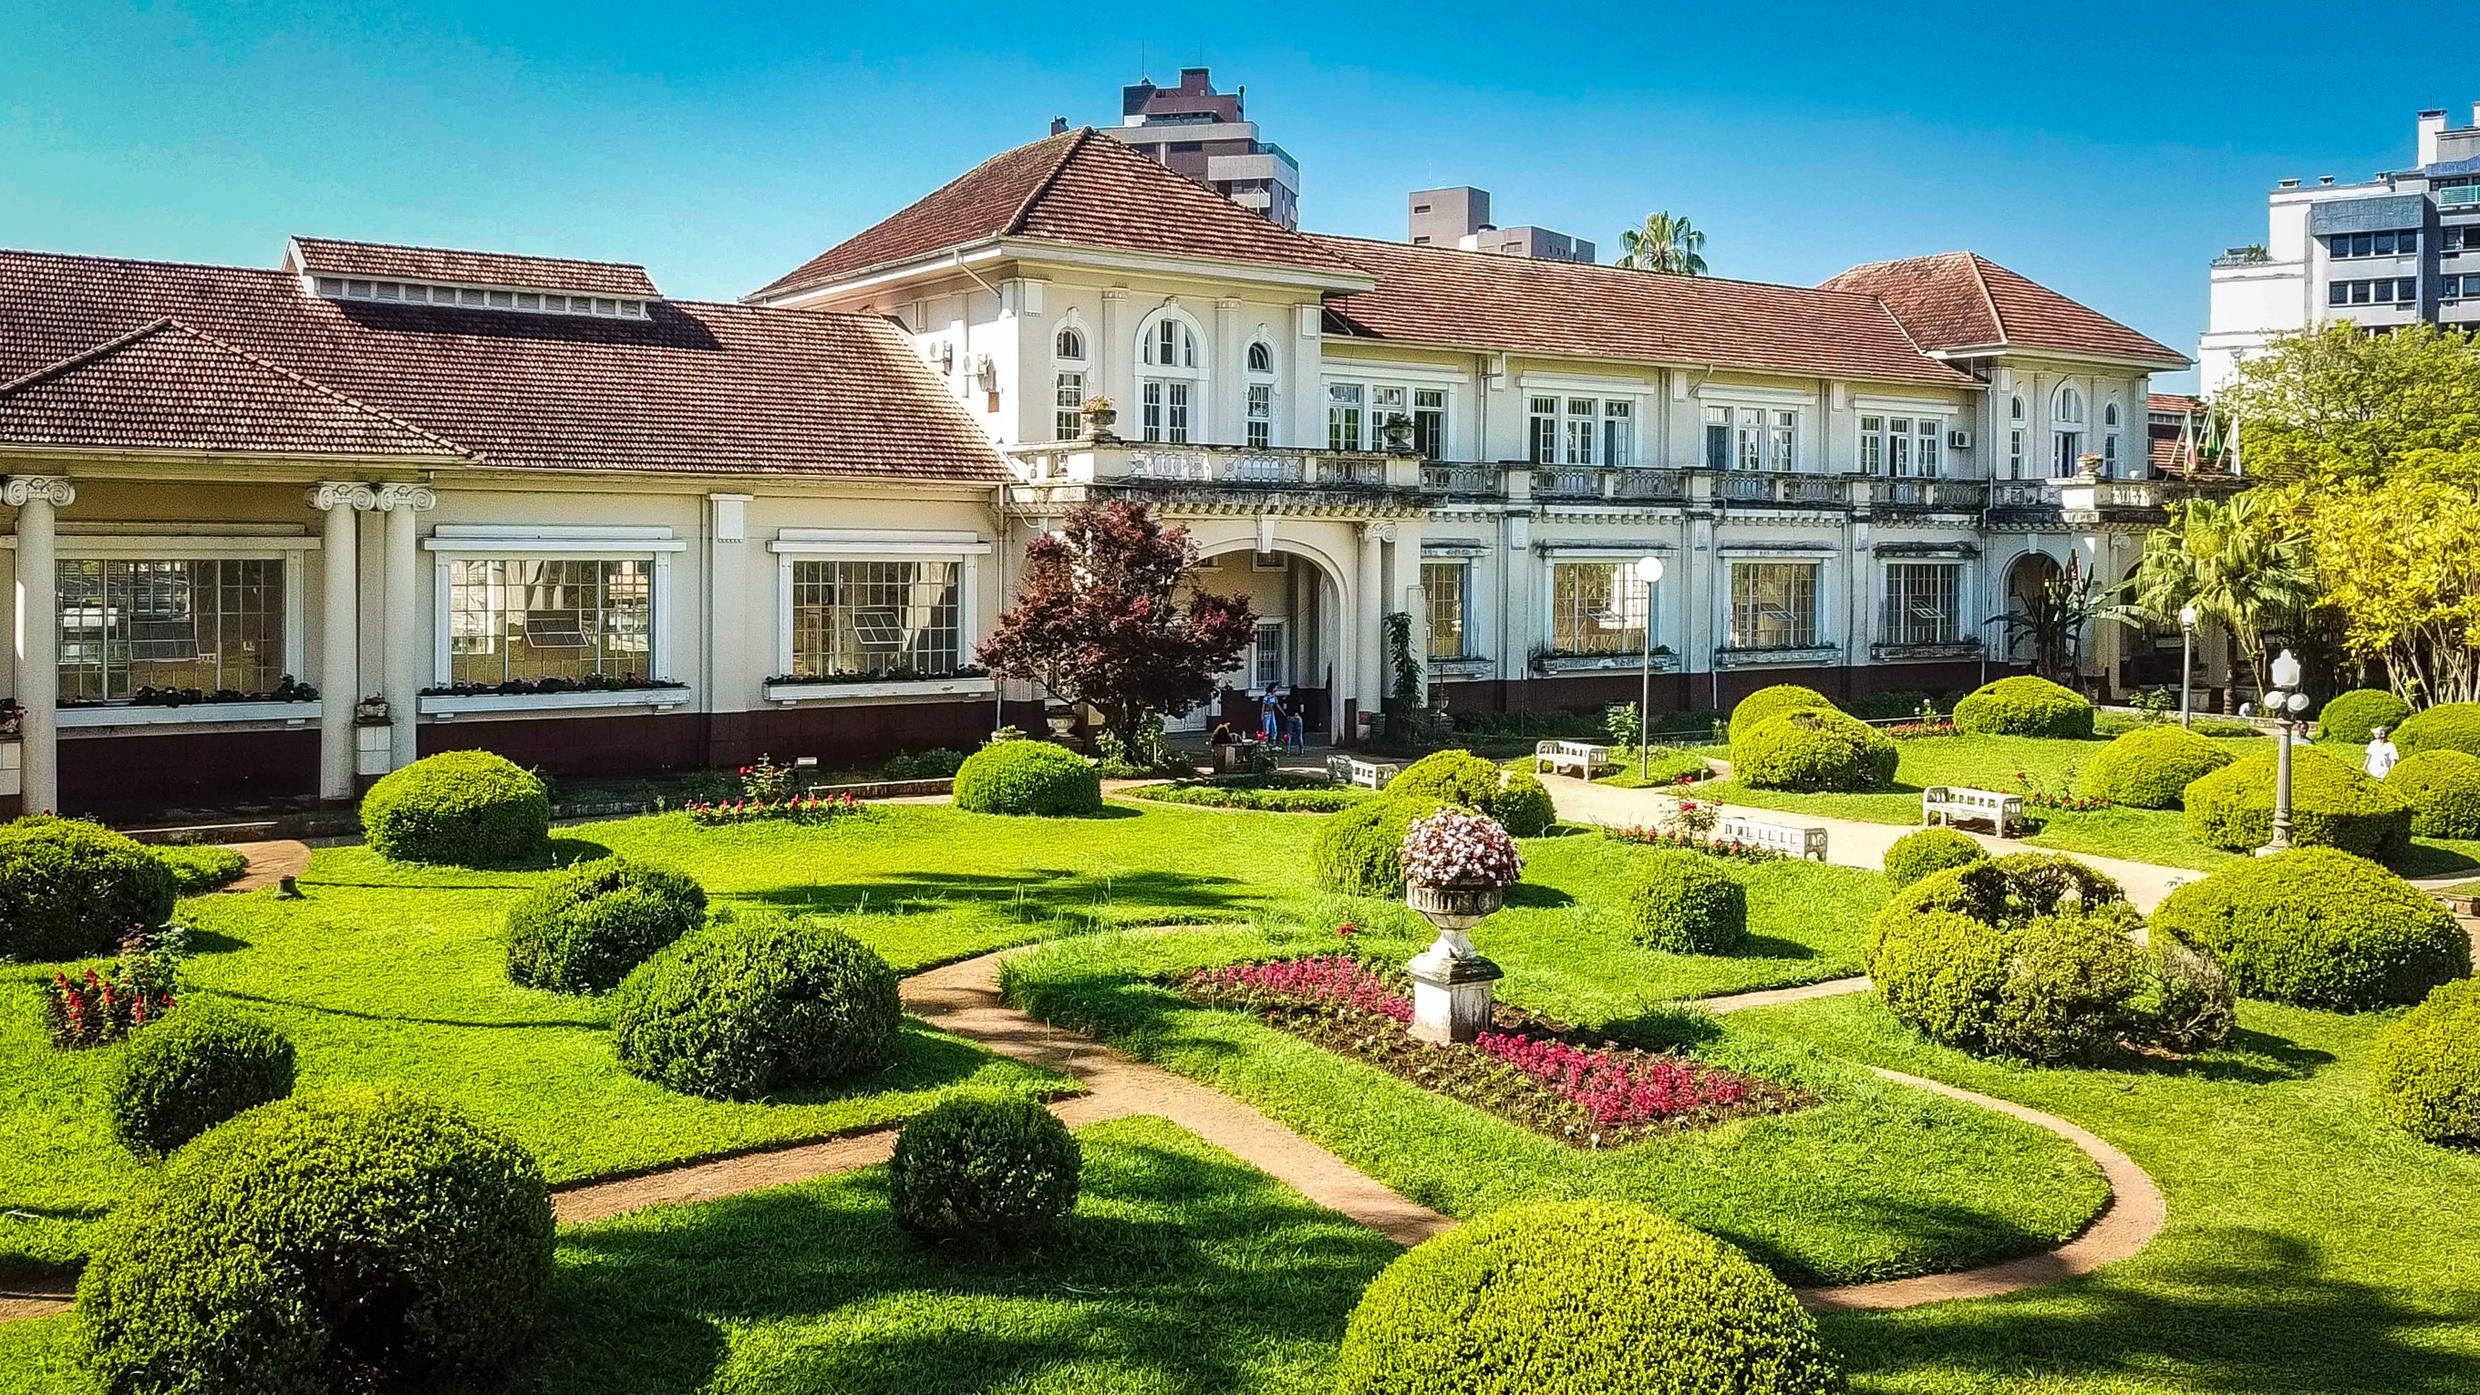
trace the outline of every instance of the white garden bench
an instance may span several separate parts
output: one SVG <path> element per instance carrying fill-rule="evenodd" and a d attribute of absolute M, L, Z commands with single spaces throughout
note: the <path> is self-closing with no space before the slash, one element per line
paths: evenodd
<path fill-rule="evenodd" d="M 1572 767 L 1581 779 L 1591 780 L 1597 770 L 1612 768 L 1614 762 L 1612 748 L 1605 745 L 1571 740 L 1543 740 L 1537 744 L 1535 756 L 1535 772 L 1546 769 L 1553 773 Z"/>
<path fill-rule="evenodd" d="M 1950 825 L 1965 821 L 1986 823 L 1997 836 L 2006 837 L 2026 822 L 2024 798 L 2020 795 L 1963 787 L 1932 786 L 1923 790 L 1923 821 L 1925 826 Z"/>
<path fill-rule="evenodd" d="M 1338 754 L 1328 757 L 1327 769 L 1330 780 L 1336 784 L 1365 787 L 1375 790 L 1382 788 L 1403 769 L 1400 764 L 1389 762 L 1377 762 Z"/>
<path fill-rule="evenodd" d="M 1790 857 L 1823 862 L 1827 860 L 1827 828 L 1780 823 L 1734 814 L 1718 818 L 1711 839 L 1718 843 L 1735 843 L 1781 853 Z"/>

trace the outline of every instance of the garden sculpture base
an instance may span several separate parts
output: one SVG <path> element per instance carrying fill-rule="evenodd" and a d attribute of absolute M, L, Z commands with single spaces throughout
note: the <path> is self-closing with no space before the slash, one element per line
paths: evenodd
<path fill-rule="evenodd" d="M 1469 1043 L 1492 1022 L 1495 983 L 1505 972 L 1492 961 L 1476 953 L 1455 954 L 1443 935 L 1431 948 L 1409 962 L 1407 970 L 1412 982 L 1413 1016 L 1408 1033 L 1416 1039 L 1436 1043 Z"/>

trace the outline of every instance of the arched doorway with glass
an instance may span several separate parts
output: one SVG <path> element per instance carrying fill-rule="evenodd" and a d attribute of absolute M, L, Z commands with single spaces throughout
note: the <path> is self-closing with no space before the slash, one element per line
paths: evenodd
<path fill-rule="evenodd" d="M 2007 568 L 2003 589 L 2005 617 L 2015 617 L 2011 623 L 2003 622 L 1999 641 L 2006 662 L 2056 679 L 2062 671 L 2071 671 L 2074 660 L 2067 638 L 2056 631 L 2052 585 L 2064 578 L 2064 566 L 2048 553 L 2035 550 L 2022 553 Z"/>
<path fill-rule="evenodd" d="M 1205 545 L 1190 588 L 1248 599 L 1258 617 L 1254 639 L 1233 669 L 1220 677 L 1216 697 L 1184 717 L 1165 723 L 1171 734 L 1205 734 L 1223 723 L 1246 735 L 1258 732 L 1264 701 L 1271 696 L 1302 711 L 1308 742 L 1331 745 L 1336 718 L 1338 681 L 1345 678 L 1342 575 L 1329 561 L 1307 549 L 1278 542 L 1273 550 L 1262 550 L 1248 540 Z"/>

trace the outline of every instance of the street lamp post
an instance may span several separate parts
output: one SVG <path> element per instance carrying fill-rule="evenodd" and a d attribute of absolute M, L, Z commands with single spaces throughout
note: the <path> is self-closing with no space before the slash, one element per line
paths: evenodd
<path fill-rule="evenodd" d="M 2271 675 L 2274 687 L 2264 695 L 2265 707 L 2275 715 L 2277 726 L 2277 768 L 2270 842 L 2258 852 L 2260 856 L 2287 851 L 2291 845 L 2292 735 L 2297 714 L 2303 713 L 2308 705 L 2306 695 L 2298 690 L 2303 677 L 2300 663 L 2287 648 L 2271 664 Z"/>
<path fill-rule="evenodd" d="M 2192 656 L 2193 636 L 2200 617 L 2197 607 L 2192 603 L 2181 606 L 2179 617 L 2183 632 L 2182 655 L 2182 679 L 2180 705 L 2180 723 L 2183 729 L 2191 726 Z"/>
<path fill-rule="evenodd" d="M 1640 649 L 1640 700 L 1637 711 L 1640 742 L 1639 784 L 1646 780 L 1649 767 L 1650 689 L 1650 662 L 1654 645 L 1653 630 L 1653 592 L 1665 569 L 1659 557 L 1649 555 L 1639 558 L 1633 565 L 1634 576 L 1644 584 L 1643 633 Z"/>

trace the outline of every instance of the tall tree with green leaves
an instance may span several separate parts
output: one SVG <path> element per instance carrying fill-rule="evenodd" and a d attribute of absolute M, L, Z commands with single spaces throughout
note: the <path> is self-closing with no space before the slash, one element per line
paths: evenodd
<path fill-rule="evenodd" d="M 2112 618 L 2152 626 L 2176 625 L 2179 612 L 2188 604 L 2229 632 L 2260 679 L 2269 671 L 2267 631 L 2299 620 L 2319 598 L 2307 538 L 2277 499 L 2252 489 L 2223 501 L 2196 497 L 2169 505 L 2167 523 L 2148 534 L 2131 587 L 2130 604 Z"/>
<path fill-rule="evenodd" d="M 2308 536 L 2323 603 L 2339 622 L 2343 647 L 2354 659 L 2382 664 L 2391 688 L 2410 702 L 2480 701 L 2480 453 L 2409 453 L 2386 476 L 2285 488 L 2282 500 Z"/>
<path fill-rule="evenodd" d="M 2459 331 L 2419 324 L 2372 336 L 2345 321 L 2301 333 L 2277 336 L 2263 353 L 2241 361 L 2235 379 L 2213 398 L 2215 411 L 2238 424 L 2241 466 L 2250 478 L 2273 481 L 2372 479 L 2416 451 L 2464 452 L 2480 449 L 2480 342 Z"/>
<path fill-rule="evenodd" d="M 1621 253 L 1616 265 L 1632 269 L 1687 276 L 1704 276 L 1708 267 L 1702 254 L 1706 234 L 1693 228 L 1686 217 L 1658 211 L 1648 214 L 1640 228 L 1623 231 L 1620 237 Z"/>

